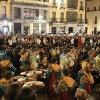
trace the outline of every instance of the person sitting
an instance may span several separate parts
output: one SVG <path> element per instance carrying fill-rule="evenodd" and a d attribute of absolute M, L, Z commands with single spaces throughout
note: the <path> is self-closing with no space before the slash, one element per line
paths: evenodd
<path fill-rule="evenodd" d="M 0 88 L 5 96 L 6 93 L 6 89 L 7 85 L 11 82 L 12 74 L 10 71 L 6 71 L 8 72 L 5 72 L 0 81 Z"/>
<path fill-rule="evenodd" d="M 29 59 L 28 61 L 29 52 L 25 50 L 26 51 L 24 51 L 21 53 L 20 64 L 21 62 L 20 71 L 23 71 L 30 70 L 29 66 L 30 67 Z"/>
<path fill-rule="evenodd" d="M 35 48 L 30 55 L 29 60 L 31 64 L 31 66 L 33 69 L 37 69 L 38 67 L 38 62 L 39 62 L 37 57 L 39 54 L 39 49 L 37 48 Z"/>
<path fill-rule="evenodd" d="M 7 71 L 11 71 L 14 75 L 17 70 L 13 65 L 11 62 L 11 58 L 7 56 L 5 60 L 0 62 L 1 67 L 0 65 L 2 72 L 0 73 L 5 73 Z"/>
<path fill-rule="evenodd" d="M 28 87 L 25 87 L 21 88 L 21 89 L 18 93 L 18 95 L 17 95 L 15 100 L 36 100 L 36 95 L 32 89 L 33 88 Z"/>
<path fill-rule="evenodd" d="M 47 69 L 49 65 L 49 63 L 47 59 L 47 56 L 45 54 L 42 58 L 38 68 L 41 69 Z"/>
<path fill-rule="evenodd" d="M 16 96 L 20 89 L 20 85 L 16 82 L 17 83 L 12 83 L 7 86 L 6 95 L 6 100 L 15 100 Z"/>

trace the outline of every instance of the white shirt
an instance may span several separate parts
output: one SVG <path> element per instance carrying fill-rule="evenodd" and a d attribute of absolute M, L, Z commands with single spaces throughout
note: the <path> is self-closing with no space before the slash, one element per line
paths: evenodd
<path fill-rule="evenodd" d="M 72 45 L 73 43 L 74 45 L 74 39 L 73 38 L 70 40 Z"/>
<path fill-rule="evenodd" d="M 13 43 L 12 39 L 9 39 L 8 41 L 9 45 L 13 45 Z"/>

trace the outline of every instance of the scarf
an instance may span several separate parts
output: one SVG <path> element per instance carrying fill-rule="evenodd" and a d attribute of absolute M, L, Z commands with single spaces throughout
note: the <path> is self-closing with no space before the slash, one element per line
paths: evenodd
<path fill-rule="evenodd" d="M 72 88 L 74 86 L 75 82 L 75 80 L 68 76 L 67 77 L 63 76 L 63 80 L 65 81 L 69 88 Z"/>

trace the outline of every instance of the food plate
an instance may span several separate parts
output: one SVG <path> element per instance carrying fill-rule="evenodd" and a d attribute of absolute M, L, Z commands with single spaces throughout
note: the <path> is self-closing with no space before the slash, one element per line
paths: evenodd
<path fill-rule="evenodd" d="M 21 72 L 20 75 L 26 75 L 28 73 L 24 72 Z"/>
<path fill-rule="evenodd" d="M 23 86 L 23 87 L 35 85 L 38 86 L 45 86 L 43 82 L 37 81 L 29 81 L 31 82 L 26 82 Z"/>
<path fill-rule="evenodd" d="M 24 78 L 20 78 L 16 81 L 20 82 L 24 82 L 26 80 L 25 76 Z"/>
<path fill-rule="evenodd" d="M 35 71 L 36 74 L 42 74 L 42 71 Z"/>
<path fill-rule="evenodd" d="M 24 76 L 16 76 L 12 79 L 15 79 L 24 78 Z"/>

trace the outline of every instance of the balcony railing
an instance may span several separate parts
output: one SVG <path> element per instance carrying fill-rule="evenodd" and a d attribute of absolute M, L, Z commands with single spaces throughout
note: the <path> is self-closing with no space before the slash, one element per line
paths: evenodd
<path fill-rule="evenodd" d="M 60 7 L 60 9 L 65 9 L 65 5 L 63 4 L 61 4 Z"/>
<path fill-rule="evenodd" d="M 68 4 L 67 7 L 68 8 L 77 9 L 77 5 L 72 4 Z"/>
<path fill-rule="evenodd" d="M 57 23 L 58 21 L 58 19 L 56 18 L 51 18 L 51 22 Z"/>
<path fill-rule="evenodd" d="M 80 10 L 84 10 L 84 6 L 80 6 L 79 9 Z"/>
<path fill-rule="evenodd" d="M 57 3 L 53 3 L 52 6 L 52 8 L 57 8 Z"/>
<path fill-rule="evenodd" d="M 78 23 L 83 24 L 81 23 L 85 23 L 85 20 L 83 19 L 78 19 Z"/>
<path fill-rule="evenodd" d="M 12 3 L 19 3 L 24 4 L 33 5 L 36 4 L 34 5 L 46 6 L 50 6 L 49 0 L 12 0 Z"/>
<path fill-rule="evenodd" d="M 27 20 L 39 20 L 39 19 L 38 15 L 37 17 L 26 17 L 25 15 L 24 19 Z M 44 17 L 40 20 L 45 20 L 46 22 L 47 18 L 48 17 Z"/>
<path fill-rule="evenodd" d="M 7 15 L 6 13 L 6 15 L 0 14 L 0 20 L 10 20 L 11 19 L 11 15 Z"/>
<path fill-rule="evenodd" d="M 67 19 L 67 22 L 77 22 L 77 19 Z"/>
<path fill-rule="evenodd" d="M 47 17 L 43 17 L 42 19 L 46 21 L 47 19 Z"/>
<path fill-rule="evenodd" d="M 60 18 L 59 22 L 61 23 L 65 23 L 65 19 L 64 18 Z"/>

